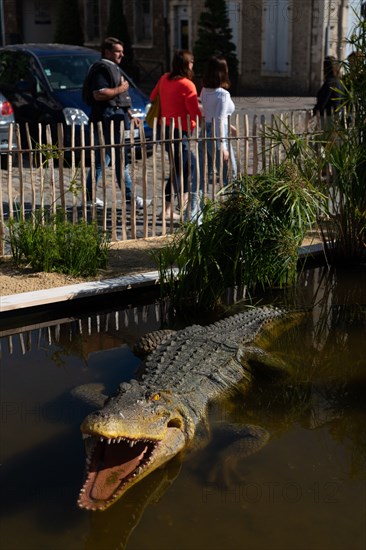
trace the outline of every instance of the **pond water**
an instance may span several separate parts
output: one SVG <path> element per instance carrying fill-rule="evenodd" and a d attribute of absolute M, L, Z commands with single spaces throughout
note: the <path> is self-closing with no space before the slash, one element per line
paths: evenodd
<path fill-rule="evenodd" d="M 71 391 L 77 385 L 102 381 L 110 392 L 121 382 L 135 376 L 140 363 L 130 349 L 140 335 L 162 327 L 160 306 L 155 303 L 100 311 L 88 315 L 43 322 L 40 316 L 33 325 L 1 329 L 1 359 L 0 460 L 1 506 L 0 541 L 2 550 L 81 550 L 126 548 L 130 550 L 180 549 L 311 550 L 364 549 L 366 545 L 365 525 L 366 509 L 365 473 L 366 301 L 365 268 L 331 273 L 319 267 L 303 273 L 296 288 L 267 292 L 252 301 L 312 307 L 304 321 L 274 338 L 268 332 L 260 343 L 291 366 L 291 378 L 258 380 L 246 395 L 235 394 L 229 402 L 213 405 L 210 411 L 210 423 L 226 421 L 263 426 L 270 434 L 268 445 L 244 459 L 238 454 L 226 454 L 218 436 L 198 452 L 170 462 L 167 467 L 150 475 L 105 512 L 90 512 L 78 509 L 76 502 L 83 478 L 84 454 L 79 425 L 91 408 L 73 398 Z M 243 309 L 243 302 L 231 306 L 232 311 Z"/>

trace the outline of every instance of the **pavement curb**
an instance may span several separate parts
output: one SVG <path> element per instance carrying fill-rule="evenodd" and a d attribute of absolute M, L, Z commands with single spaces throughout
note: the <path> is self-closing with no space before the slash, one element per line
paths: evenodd
<path fill-rule="evenodd" d="M 145 273 L 106 279 L 98 281 L 82 283 L 47 289 L 4 296 L 0 298 L 0 314 L 5 312 L 16 311 L 22 312 L 26 309 L 34 307 L 51 305 L 56 303 L 65 302 L 77 299 L 96 297 L 105 294 L 153 286 L 159 283 L 159 271 L 150 271 Z M 314 243 L 316 244 L 304 245 L 299 248 L 299 259 L 304 259 L 308 257 L 321 255 L 324 249 L 322 243 Z"/>
<path fill-rule="evenodd" d="M 21 311 L 28 308 L 49 305 L 56 303 L 69 301 L 82 298 L 95 297 L 104 294 L 123 291 L 156 285 L 159 279 L 159 275 L 158 270 L 129 276 L 124 276 L 98 281 L 82 283 L 47 289 L 4 296 L 0 298 L 0 314 L 11 311 L 19 310 Z"/>

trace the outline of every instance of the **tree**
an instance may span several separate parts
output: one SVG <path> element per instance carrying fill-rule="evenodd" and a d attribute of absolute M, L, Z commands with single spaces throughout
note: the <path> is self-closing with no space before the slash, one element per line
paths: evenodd
<path fill-rule="evenodd" d="M 236 54 L 236 47 L 232 40 L 232 32 L 229 25 L 229 19 L 225 0 L 205 0 L 205 5 L 206 11 L 201 12 L 198 23 L 198 37 L 193 50 L 195 61 L 195 71 L 198 76 L 202 76 L 207 59 L 212 55 L 222 55 L 227 60 L 230 78 L 234 89 L 237 82 L 238 72 L 238 60 Z"/>
<path fill-rule="evenodd" d="M 84 41 L 83 32 L 79 8 L 78 4 L 78 0 L 59 0 L 57 13 L 55 34 L 54 35 L 54 42 L 77 45 L 83 45 Z"/>
<path fill-rule="evenodd" d="M 106 36 L 112 36 L 121 40 L 124 45 L 124 53 L 123 66 L 127 67 L 133 64 L 133 51 L 127 23 L 124 13 L 123 6 L 123 0 L 111 0 L 110 3 L 108 23 L 106 31 Z"/>

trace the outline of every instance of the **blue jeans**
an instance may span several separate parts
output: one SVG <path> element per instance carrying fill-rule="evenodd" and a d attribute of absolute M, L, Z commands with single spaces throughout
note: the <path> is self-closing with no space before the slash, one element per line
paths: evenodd
<path fill-rule="evenodd" d="M 124 173 L 126 196 L 126 200 L 131 200 L 132 188 L 132 181 L 130 173 L 130 148 L 125 146 L 125 160 Z M 95 156 L 95 178 L 97 187 L 102 175 L 101 151 L 98 146 Z M 115 171 L 118 185 L 121 189 L 121 178 L 120 151 L 116 146 L 115 151 Z M 121 117 L 113 117 L 114 123 L 114 142 L 117 146 L 121 143 L 120 126 Z M 111 143 L 110 134 L 110 117 L 106 117 L 103 121 L 103 132 L 105 144 L 107 145 Z M 87 196 L 87 200 L 91 200 L 92 196 L 92 171 L 89 170 L 86 183 Z M 105 151 L 105 163 L 107 167 L 111 164 L 111 149 L 106 148 Z M 98 126 L 96 122 L 94 125 L 94 141 L 95 145 L 99 146 Z M 127 114 L 123 113 L 122 119 L 125 123 L 125 129 L 129 129 L 129 122 Z"/>
<path fill-rule="evenodd" d="M 172 202 L 171 190 L 172 188 L 172 172 L 173 174 L 173 189 L 175 194 L 179 195 L 183 186 L 183 193 L 190 191 L 190 218 L 196 215 L 199 205 L 199 200 L 197 196 L 197 178 L 196 157 L 192 149 L 189 149 L 189 143 L 186 131 L 182 133 L 182 141 L 180 141 L 180 131 L 175 128 L 173 135 L 173 140 L 169 142 L 170 136 L 170 128 L 166 125 L 165 134 L 166 139 L 165 148 L 169 155 L 170 165 L 171 171 L 165 186 L 165 199 L 168 204 Z M 181 164 L 182 162 L 183 182 L 180 181 L 180 174 Z M 191 171 L 190 188 L 189 185 L 189 158 Z M 185 217 L 187 220 L 188 212 L 185 212 Z M 182 161 L 179 157 L 182 152 Z"/>
<path fill-rule="evenodd" d="M 213 164 L 214 146 L 216 149 L 216 170 L 218 174 L 220 171 L 220 159 L 222 139 L 226 138 L 221 138 L 217 139 L 207 139 L 207 155 L 208 177 L 210 182 L 214 176 Z M 231 162 L 232 180 L 235 180 L 237 173 L 237 164 L 232 146 L 230 143 L 230 156 Z M 229 172 L 228 168 L 229 162 L 223 161 L 222 165 L 224 186 L 228 184 L 228 176 Z M 203 188 L 203 145 L 201 141 L 199 149 L 200 157 L 201 183 Z M 206 122 L 206 138 L 213 138 L 213 127 L 212 123 Z M 226 121 L 224 128 L 225 135 L 227 135 L 228 130 Z M 216 127 L 216 136 L 220 129 Z"/>

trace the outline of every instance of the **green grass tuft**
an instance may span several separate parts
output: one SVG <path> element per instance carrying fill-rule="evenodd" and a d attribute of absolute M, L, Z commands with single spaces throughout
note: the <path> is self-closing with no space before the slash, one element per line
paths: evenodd
<path fill-rule="evenodd" d="M 75 224 L 67 220 L 64 213 L 60 212 L 53 216 L 44 211 L 37 211 L 35 215 L 25 219 L 13 219 L 9 221 L 9 241 L 12 257 L 17 266 L 29 266 L 35 271 L 56 272 L 74 276 L 90 277 L 96 275 L 98 270 L 106 268 L 108 259 L 109 239 L 94 223 L 88 223 L 81 221 Z"/>

